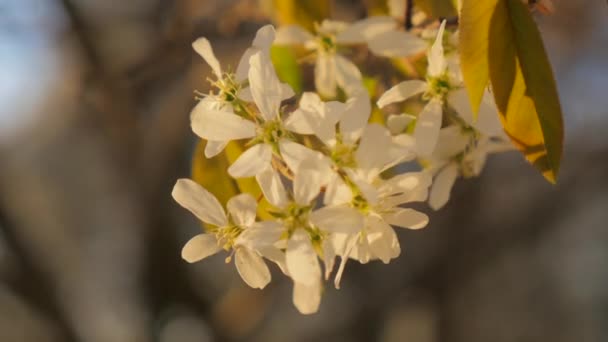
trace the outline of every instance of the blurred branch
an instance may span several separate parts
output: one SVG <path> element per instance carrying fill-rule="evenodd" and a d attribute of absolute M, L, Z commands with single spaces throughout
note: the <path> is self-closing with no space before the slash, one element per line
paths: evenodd
<path fill-rule="evenodd" d="M 52 286 L 36 262 L 30 258 L 30 254 L 23 247 L 15 235 L 13 226 L 2 208 L 0 206 L 0 231 L 6 242 L 6 246 L 11 250 L 16 259 L 20 273 L 14 284 L 9 284 L 32 308 L 38 311 L 52 322 L 60 332 L 66 342 L 77 341 L 71 328 L 56 302 L 57 298 L 51 295 L 49 290 Z"/>

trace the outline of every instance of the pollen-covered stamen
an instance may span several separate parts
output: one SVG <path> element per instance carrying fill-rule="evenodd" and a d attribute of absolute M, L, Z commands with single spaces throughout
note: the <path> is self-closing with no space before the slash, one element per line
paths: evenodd
<path fill-rule="evenodd" d="M 258 135 L 264 143 L 270 144 L 275 150 L 278 154 L 278 144 L 281 139 L 289 138 L 290 134 L 283 126 L 282 122 L 278 120 L 273 120 L 265 122 L 260 126 L 258 128 Z"/>
<path fill-rule="evenodd" d="M 228 72 L 223 74 L 223 78 L 215 80 L 207 79 L 212 86 L 219 91 L 218 95 L 214 95 L 226 102 L 233 102 L 238 99 L 238 93 L 242 86 L 239 82 L 237 82 L 233 73 Z"/>
<path fill-rule="evenodd" d="M 356 167 L 356 162 L 355 153 L 356 147 L 352 145 L 344 144 L 341 139 L 337 139 L 337 142 L 330 152 L 330 158 L 335 164 L 338 168 L 352 168 Z"/>
<path fill-rule="evenodd" d="M 445 100 L 447 95 L 453 88 L 448 75 L 445 72 L 444 74 L 436 77 L 427 77 L 428 90 L 423 94 L 423 99 L 427 100 L 436 99 Z"/>
<path fill-rule="evenodd" d="M 232 249 L 238 236 L 242 233 L 243 229 L 235 224 L 230 224 L 230 225 L 223 227 L 216 228 L 213 232 L 218 240 L 218 244 L 222 245 L 222 248 L 228 251 Z"/>
<path fill-rule="evenodd" d="M 336 52 L 337 48 L 334 37 L 329 35 L 320 34 L 317 38 L 317 47 L 318 45 L 320 51 L 327 54 L 332 54 Z"/>
<path fill-rule="evenodd" d="M 292 203 L 285 209 L 284 214 L 283 222 L 290 236 L 296 229 L 301 228 L 305 229 L 309 227 L 309 223 L 308 217 L 311 211 L 311 206 L 303 206 L 296 203 Z"/>

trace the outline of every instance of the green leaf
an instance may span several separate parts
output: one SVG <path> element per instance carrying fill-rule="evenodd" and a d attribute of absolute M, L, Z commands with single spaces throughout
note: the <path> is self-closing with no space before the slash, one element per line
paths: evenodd
<path fill-rule="evenodd" d="M 489 81 L 492 85 L 492 89 L 505 131 L 527 160 L 540 170 L 548 181 L 555 183 L 560 165 L 563 146 L 563 123 L 561 106 L 552 70 L 538 29 L 526 5 L 519 0 L 463 0 L 461 19 L 460 47 L 462 71 L 474 112 L 478 111 L 481 99 Z"/>
<path fill-rule="evenodd" d="M 426 13 L 429 17 L 434 18 L 442 18 L 456 16 L 456 8 L 453 0 L 415 0 L 415 5 Z"/>
<path fill-rule="evenodd" d="M 297 24 L 313 32 L 315 22 L 320 22 L 324 19 L 330 17 L 331 7 L 331 1 L 323 0 L 273 0 L 273 3 L 275 11 L 275 19 L 280 25 Z"/>
<path fill-rule="evenodd" d="M 283 82 L 289 84 L 296 93 L 302 93 L 302 73 L 299 64 L 298 64 L 296 55 L 291 47 L 285 46 L 275 46 L 277 45 L 271 47 L 271 58 L 277 72 L 279 79 Z"/>

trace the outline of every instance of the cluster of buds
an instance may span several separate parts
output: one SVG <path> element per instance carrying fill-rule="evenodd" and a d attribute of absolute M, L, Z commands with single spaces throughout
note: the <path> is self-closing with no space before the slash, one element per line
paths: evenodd
<path fill-rule="evenodd" d="M 332 279 L 338 289 L 348 260 L 365 263 L 376 259 L 386 263 L 399 256 L 401 250 L 395 229 L 420 229 L 428 224 L 429 216 L 408 206 L 416 202 L 427 202 L 436 211 L 447 203 L 453 185 L 457 178 L 479 176 L 488 154 L 513 149 L 504 133 L 492 97 L 488 92 L 477 115 L 473 114 L 462 79 L 455 42 L 458 33 L 447 29 L 444 23 L 406 32 L 394 17 L 370 17 L 351 24 L 326 20 L 317 25 L 313 33 L 296 26 L 281 27 L 277 32 L 270 24 L 261 28 L 234 72 L 223 71 L 208 41 L 201 37 L 192 45 L 210 66 L 215 76 L 213 93 L 204 95 L 192 112 L 191 123 L 193 132 L 206 141 L 205 156 L 210 158 L 220 153 L 230 141 L 241 141 L 247 148 L 226 171 L 233 178 L 254 177 L 270 207 L 258 208 L 259 198 L 243 193 L 231 198 L 224 208 L 213 194 L 190 179 L 178 179 L 173 192 L 174 199 L 207 225 L 205 233 L 195 236 L 183 247 L 182 256 L 187 262 L 195 262 L 224 250 L 234 262 L 241 277 L 250 287 L 263 289 L 272 279 L 267 263 L 274 264 L 293 281 L 293 302 L 300 313 L 309 314 L 318 311 L 325 281 Z M 426 56 L 428 63 L 423 79 L 406 79 L 379 95 L 370 95 L 365 86 L 360 68 L 347 57 L 350 49 L 364 49 L 376 58 L 406 58 L 410 56 Z M 274 45 L 299 45 L 308 51 L 306 60 L 314 63 L 315 91 L 300 93 L 296 106 L 284 106 L 283 102 L 296 96 L 291 87 L 280 81 L 270 58 L 270 47 Z M 422 103 L 419 113 L 403 113 L 404 101 Z M 369 123 L 372 110 L 383 112 L 385 124 Z"/>

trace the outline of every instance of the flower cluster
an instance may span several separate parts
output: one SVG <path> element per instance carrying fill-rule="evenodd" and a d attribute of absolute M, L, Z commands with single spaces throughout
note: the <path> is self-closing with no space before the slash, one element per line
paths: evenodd
<path fill-rule="evenodd" d="M 263 288 L 272 280 L 267 262 L 275 264 L 293 281 L 293 302 L 300 313 L 309 314 L 318 311 L 324 282 L 332 277 L 338 289 L 348 259 L 364 263 L 375 259 L 387 264 L 401 252 L 395 228 L 421 229 L 430 221 L 427 215 L 408 206 L 416 202 L 428 202 L 433 209 L 439 209 L 448 201 L 452 186 L 458 177 L 471 177 L 479 175 L 488 154 L 512 148 L 505 137 L 491 95 L 486 96 L 476 118 L 472 112 L 460 74 L 458 58 L 453 42 L 458 32 L 446 32 L 445 23 L 410 32 L 403 31 L 394 17 L 372 17 L 352 24 L 325 20 L 316 26 L 314 33 L 297 26 L 282 27 L 277 31 L 270 25 L 261 28 L 234 73 L 223 70 L 206 38 L 196 40 L 192 46 L 208 63 L 217 79 L 213 81 L 214 91 L 201 99 L 191 114 L 192 131 L 206 142 L 205 157 L 210 158 L 221 152 L 230 141 L 239 141 L 247 148 L 226 172 L 233 178 L 254 177 L 271 209 L 258 208 L 258 199 L 245 192 L 228 200 L 225 210 L 215 196 L 192 180 L 179 179 L 173 190 L 173 198 L 206 224 L 206 232 L 191 239 L 183 248 L 182 255 L 187 262 L 195 262 L 224 250 L 230 254 L 226 262 L 233 260 L 244 282 L 254 288 Z M 379 96 L 370 94 L 364 86 L 362 70 L 348 56 L 361 49 L 372 58 L 401 58 L 417 55 L 428 59 L 424 80 L 410 79 L 397 84 Z M 291 87 L 280 81 L 270 58 L 270 47 L 274 45 L 301 45 L 314 66 L 316 92 L 303 92 L 295 105 L 284 106 L 284 102 L 296 96 Z M 403 113 L 403 101 L 423 103 L 419 114 Z M 386 110 L 386 124 L 369 123 L 372 110 Z M 262 220 L 259 210 L 266 210 L 268 219 Z"/>

